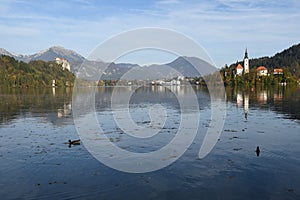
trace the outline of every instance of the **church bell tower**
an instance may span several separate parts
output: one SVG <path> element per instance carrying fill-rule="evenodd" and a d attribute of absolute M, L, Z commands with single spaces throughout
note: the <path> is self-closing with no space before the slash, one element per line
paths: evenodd
<path fill-rule="evenodd" d="M 249 62 L 247 49 L 247 47 L 245 51 L 244 62 L 244 71 L 245 75 L 247 73 L 249 73 Z"/>

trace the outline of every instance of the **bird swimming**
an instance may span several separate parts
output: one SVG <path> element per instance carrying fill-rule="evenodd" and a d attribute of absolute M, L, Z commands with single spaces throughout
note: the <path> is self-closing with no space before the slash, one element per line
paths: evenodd
<path fill-rule="evenodd" d="M 75 145 L 80 145 L 80 140 L 75 140 L 71 141 L 73 140 L 67 140 L 69 141 L 64 144 Z"/>
<path fill-rule="evenodd" d="M 260 152 L 260 150 L 259 146 L 257 146 L 256 151 L 255 151 L 257 156 L 259 156 Z"/>

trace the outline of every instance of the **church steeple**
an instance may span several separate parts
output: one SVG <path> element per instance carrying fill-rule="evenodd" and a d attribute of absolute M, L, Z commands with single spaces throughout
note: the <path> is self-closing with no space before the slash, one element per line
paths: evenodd
<path fill-rule="evenodd" d="M 244 64 L 244 71 L 245 75 L 247 73 L 249 73 L 249 62 L 247 49 L 247 47 L 245 51 Z"/>
<path fill-rule="evenodd" d="M 245 55 L 244 59 L 246 59 L 247 58 L 248 60 L 248 56 L 247 47 L 245 51 Z"/>

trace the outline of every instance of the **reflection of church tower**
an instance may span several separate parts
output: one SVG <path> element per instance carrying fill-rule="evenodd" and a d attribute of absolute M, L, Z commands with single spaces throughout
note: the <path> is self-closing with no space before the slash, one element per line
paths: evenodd
<path fill-rule="evenodd" d="M 249 96 L 250 95 L 246 94 L 244 96 L 244 109 L 245 119 L 247 120 L 248 113 L 249 109 Z"/>
<path fill-rule="evenodd" d="M 239 91 L 237 91 L 237 97 L 236 95 L 237 99 L 237 105 L 238 107 L 242 107 L 243 103 L 243 97 L 241 92 Z"/>
<path fill-rule="evenodd" d="M 247 49 L 247 47 L 245 51 L 244 64 L 244 73 L 249 73 L 249 62 Z"/>

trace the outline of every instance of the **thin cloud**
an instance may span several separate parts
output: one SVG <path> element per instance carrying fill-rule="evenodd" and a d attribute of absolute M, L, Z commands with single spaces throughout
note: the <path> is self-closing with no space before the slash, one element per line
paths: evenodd
<path fill-rule="evenodd" d="M 160 4 L 169 4 L 167 5 L 174 4 L 178 4 L 181 2 L 178 0 L 161 0 L 155 3 Z"/>
<path fill-rule="evenodd" d="M 217 64 L 221 66 L 236 60 L 243 48 L 248 47 L 253 56 L 262 56 L 266 53 L 272 53 L 276 50 L 280 50 L 300 41 L 300 37 L 298 33 L 300 16 L 299 12 L 300 2 L 292 0 L 284 1 L 275 0 L 271 2 L 263 0 L 254 1 L 236 0 L 207 0 L 198 2 L 173 0 L 151 1 L 143 4 L 131 2 L 130 6 L 124 4 L 116 5 L 111 3 L 82 0 L 66 1 L 53 1 L 42 4 L 34 1 L 0 1 L 0 7 L 1 37 L 5 39 L 0 42 L 0 47 L 11 49 L 8 41 L 12 41 L 23 33 L 24 42 L 33 48 L 47 48 L 48 43 L 69 47 L 85 55 L 102 41 L 120 32 L 135 28 L 148 26 L 170 28 L 186 34 L 205 46 Z M 31 35 L 35 36 L 39 43 L 35 45 Z M 13 51 L 18 52 L 18 44 L 14 44 Z M 23 48 L 27 46 L 23 43 Z"/>

